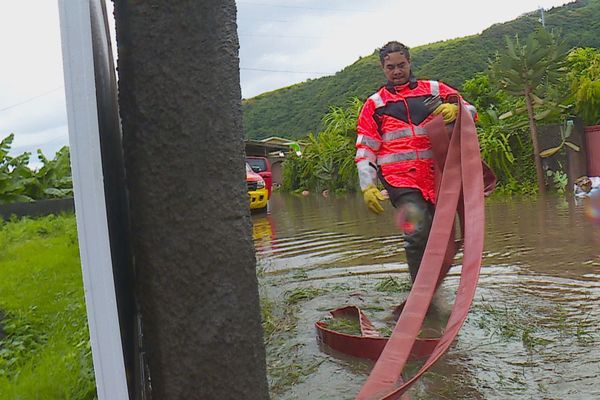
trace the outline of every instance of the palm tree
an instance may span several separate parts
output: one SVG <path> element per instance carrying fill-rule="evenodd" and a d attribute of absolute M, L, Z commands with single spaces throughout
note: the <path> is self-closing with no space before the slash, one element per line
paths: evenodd
<path fill-rule="evenodd" d="M 494 61 L 490 63 L 491 77 L 500 88 L 513 95 L 522 96 L 525 102 L 534 154 L 534 159 L 539 190 L 541 195 L 545 193 L 545 183 L 540 154 L 536 121 L 544 117 L 534 115 L 534 105 L 541 100 L 535 93 L 540 87 L 555 82 L 562 71 L 561 67 L 567 53 L 565 45 L 557 35 L 540 28 L 528 36 L 525 43 L 521 43 L 517 35 L 513 40 L 506 36 L 506 52 L 498 53 Z"/>

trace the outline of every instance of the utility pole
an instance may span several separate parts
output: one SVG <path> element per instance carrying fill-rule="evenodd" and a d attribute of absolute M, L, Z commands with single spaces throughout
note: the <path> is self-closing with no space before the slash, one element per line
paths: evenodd
<path fill-rule="evenodd" d="M 268 400 L 268 391 L 255 258 L 245 177 L 236 11 L 235 0 L 166 1 L 162 0 L 133 1 L 115 0 L 115 10 L 118 50 L 119 102 L 123 131 L 123 145 L 129 202 L 135 273 L 135 294 L 142 320 L 143 348 L 151 389 L 150 398 L 156 400 L 186 399 L 195 400 L 231 399 Z"/>

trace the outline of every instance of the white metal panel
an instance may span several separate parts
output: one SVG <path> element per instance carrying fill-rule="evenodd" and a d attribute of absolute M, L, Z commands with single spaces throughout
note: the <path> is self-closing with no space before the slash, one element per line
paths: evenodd
<path fill-rule="evenodd" d="M 75 195 L 75 206 L 86 303 L 97 389 L 99 400 L 129 400 L 124 364 L 112 267 L 102 169 L 95 85 L 89 0 L 59 0 L 59 5 L 69 136 L 73 180 Z"/>

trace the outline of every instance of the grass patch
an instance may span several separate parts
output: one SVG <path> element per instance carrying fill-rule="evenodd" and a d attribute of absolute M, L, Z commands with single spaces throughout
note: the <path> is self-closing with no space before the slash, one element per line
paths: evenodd
<path fill-rule="evenodd" d="M 339 317 L 333 318 L 329 316 L 321 320 L 326 323 L 328 328 L 334 331 L 350 335 L 360 336 L 361 334 L 360 323 L 358 319 L 354 318 L 347 318 Z"/>
<path fill-rule="evenodd" d="M 295 345 L 288 344 L 279 346 L 272 351 L 267 353 L 267 358 L 268 380 L 271 397 L 283 393 L 294 385 L 303 381 L 308 376 L 315 372 L 323 361 L 312 357 L 301 357 L 301 350 L 302 346 L 297 344 Z"/>
<path fill-rule="evenodd" d="M 575 337 L 577 339 L 582 342 L 590 342 L 594 341 L 596 331 L 595 327 L 596 325 L 590 311 L 583 315 L 584 316 L 579 315 L 575 318 L 569 315 L 568 311 L 561 306 L 559 306 L 551 311 L 548 321 L 553 329 L 556 330 L 561 338 Z M 589 304 L 593 304 L 591 298 Z"/>
<path fill-rule="evenodd" d="M 507 304 L 495 306 L 490 303 L 483 303 L 472 307 L 479 313 L 478 326 L 492 335 L 505 339 L 515 339 L 520 340 L 527 349 L 532 349 L 537 346 L 550 343 L 552 340 L 541 336 L 544 331 L 541 321 L 528 313 Z"/>
<path fill-rule="evenodd" d="M 393 332 L 393 327 L 383 326 L 378 328 L 377 329 L 382 336 L 387 337 L 391 337 L 391 336 Z"/>
<path fill-rule="evenodd" d="M 306 377 L 314 374 L 324 360 L 318 357 L 307 355 L 303 350 L 304 344 L 298 342 L 297 334 L 298 315 L 302 302 L 311 300 L 330 291 L 329 289 L 310 287 L 300 287 L 284 292 L 282 297 L 276 299 L 268 296 L 265 284 L 269 285 L 269 281 L 259 280 L 259 287 L 261 291 L 261 312 L 267 362 L 267 375 L 271 397 L 276 398 L 293 386 L 304 381 Z M 304 274 L 296 274 L 297 277 Z"/>
<path fill-rule="evenodd" d="M 382 306 L 372 305 L 364 305 L 360 307 L 363 312 L 370 312 L 368 311 L 375 312 L 382 312 L 386 311 L 386 308 Z"/>
<path fill-rule="evenodd" d="M 333 292 L 341 292 L 353 290 L 355 289 L 348 284 L 346 283 L 337 283 L 335 284 L 327 284 L 326 287 L 328 291 Z"/>
<path fill-rule="evenodd" d="M 308 278 L 308 273 L 303 269 L 298 269 L 293 273 L 292 278 L 296 280 L 303 280 Z"/>
<path fill-rule="evenodd" d="M 495 306 L 489 303 L 486 303 L 473 307 L 481 311 L 481 317 L 478 322 L 479 327 L 489 333 L 505 339 L 520 339 L 526 348 L 531 349 L 537 345 L 544 344 L 548 344 L 548 340 L 537 335 L 541 330 L 536 320 L 529 315 L 513 307 L 509 308 L 506 304 L 498 306 Z"/>
<path fill-rule="evenodd" d="M 413 284 L 407 279 L 400 280 L 391 276 L 389 276 L 383 279 L 379 279 L 376 285 L 375 284 L 375 289 L 380 292 L 397 293 L 402 293 L 409 292 Z"/>
<path fill-rule="evenodd" d="M 291 290 L 285 292 L 286 303 L 290 305 L 296 304 L 302 301 L 310 300 L 322 294 L 326 293 L 326 290 L 312 287 L 308 287 L 306 288 L 298 288 Z"/>
<path fill-rule="evenodd" d="M 262 323 L 267 360 L 267 375 L 270 393 L 273 398 L 284 392 L 294 385 L 301 382 L 308 376 L 314 373 L 323 361 L 304 355 L 302 351 L 303 345 L 295 341 L 295 337 L 298 320 L 299 302 L 312 299 L 324 291 L 320 289 L 310 288 L 298 288 L 285 293 L 284 301 L 277 301 L 267 296 L 264 289 L 261 294 L 261 309 Z"/>
<path fill-rule="evenodd" d="M 8 222 L 0 222 L 0 309 L 4 315 L 2 323 L 5 336 L 0 341 L 0 399 L 68 399 L 87 400 L 96 398 L 95 385 L 84 299 L 75 220 L 73 214 L 32 219 L 12 220 Z"/>
<path fill-rule="evenodd" d="M 295 308 L 286 307 L 282 307 L 272 300 L 266 297 L 261 297 L 260 301 L 263 332 L 265 344 L 268 345 L 272 343 L 275 343 L 278 338 L 285 334 L 293 333 L 296 327 L 297 320 Z"/>

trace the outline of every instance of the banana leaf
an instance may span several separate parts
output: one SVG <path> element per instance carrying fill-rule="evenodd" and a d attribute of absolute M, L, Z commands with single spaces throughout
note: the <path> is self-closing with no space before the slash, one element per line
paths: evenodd
<path fill-rule="evenodd" d="M 565 142 L 565 146 L 566 145 L 573 150 L 577 152 L 581 151 L 580 150 L 580 147 L 577 145 L 571 142 Z"/>
<path fill-rule="evenodd" d="M 553 147 L 540 152 L 540 157 L 545 158 L 549 157 L 555 154 L 562 148 L 562 144 L 559 146 Z"/>

